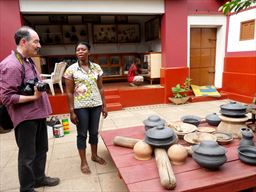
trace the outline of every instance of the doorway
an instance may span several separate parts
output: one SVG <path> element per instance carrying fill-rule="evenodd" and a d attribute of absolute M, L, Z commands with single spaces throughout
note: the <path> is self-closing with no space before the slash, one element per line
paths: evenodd
<path fill-rule="evenodd" d="M 192 84 L 203 86 L 204 85 L 214 85 L 215 71 L 216 49 L 216 39 L 217 29 L 215 28 L 191 28 L 190 31 L 190 77 L 192 80 Z"/>

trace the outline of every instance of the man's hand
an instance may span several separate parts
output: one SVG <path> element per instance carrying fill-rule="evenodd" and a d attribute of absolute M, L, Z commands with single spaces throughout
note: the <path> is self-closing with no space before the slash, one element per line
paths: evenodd
<path fill-rule="evenodd" d="M 38 90 L 36 86 L 34 86 L 34 94 L 35 100 L 41 97 L 42 93 L 39 91 Z"/>

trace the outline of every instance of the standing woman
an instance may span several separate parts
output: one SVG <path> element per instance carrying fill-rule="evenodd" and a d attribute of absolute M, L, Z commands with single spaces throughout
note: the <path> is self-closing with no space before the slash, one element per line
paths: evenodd
<path fill-rule="evenodd" d="M 107 116 L 107 112 L 103 89 L 102 76 L 103 72 L 101 68 L 98 64 L 89 61 L 90 44 L 86 42 L 79 42 L 75 48 L 76 54 L 78 61 L 67 68 L 64 74 L 65 80 L 67 97 L 69 106 L 70 114 L 71 121 L 76 125 L 77 129 L 77 146 L 79 154 L 81 161 L 81 169 L 82 173 L 88 174 L 91 172 L 86 158 L 86 148 L 87 132 L 89 132 L 89 142 L 91 146 L 91 160 L 103 165 L 106 164 L 105 160 L 97 155 L 98 133 L 99 124 L 101 112 L 104 118 L 108 117 Z"/>

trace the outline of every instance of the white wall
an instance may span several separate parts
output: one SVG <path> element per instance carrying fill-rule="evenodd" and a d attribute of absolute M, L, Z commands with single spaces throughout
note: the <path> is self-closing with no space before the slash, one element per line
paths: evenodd
<path fill-rule="evenodd" d="M 216 49 L 216 53 L 215 74 L 215 80 L 214 85 L 219 88 L 222 86 L 222 77 L 224 62 L 225 51 L 226 33 L 226 17 L 224 16 L 188 16 L 188 35 L 187 39 L 188 39 L 187 45 L 188 43 L 188 51 L 187 49 L 188 55 L 188 59 L 187 64 L 189 68 L 190 60 L 190 28 L 197 27 L 203 28 L 204 27 L 212 27 L 217 28 L 217 34 Z"/>
<path fill-rule="evenodd" d="M 255 19 L 256 19 L 256 8 L 245 11 L 244 11 L 237 14 L 231 15 L 230 18 L 229 26 L 228 37 L 227 52 L 235 52 L 252 51 L 256 51 L 256 26 L 255 29 L 254 34 L 254 38 L 255 39 L 251 40 L 240 41 L 240 28 L 241 22 L 250 20 Z"/>
<path fill-rule="evenodd" d="M 115 13 L 120 14 L 164 14 L 164 0 L 150 0 L 150 4 L 148 0 L 128 0 L 130 1 L 124 0 L 20 0 L 20 9 L 22 13 L 72 13 L 77 14 L 81 13 L 94 14 L 100 13 L 101 14 L 111 14 Z"/>

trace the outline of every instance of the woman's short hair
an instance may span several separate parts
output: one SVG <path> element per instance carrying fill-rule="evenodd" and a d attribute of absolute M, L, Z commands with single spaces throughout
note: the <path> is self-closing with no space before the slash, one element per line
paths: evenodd
<path fill-rule="evenodd" d="M 89 51 L 91 49 L 91 45 L 87 42 L 86 42 L 80 41 L 82 42 L 78 42 L 75 47 L 75 51 L 79 45 L 85 45 L 88 49 Z"/>

